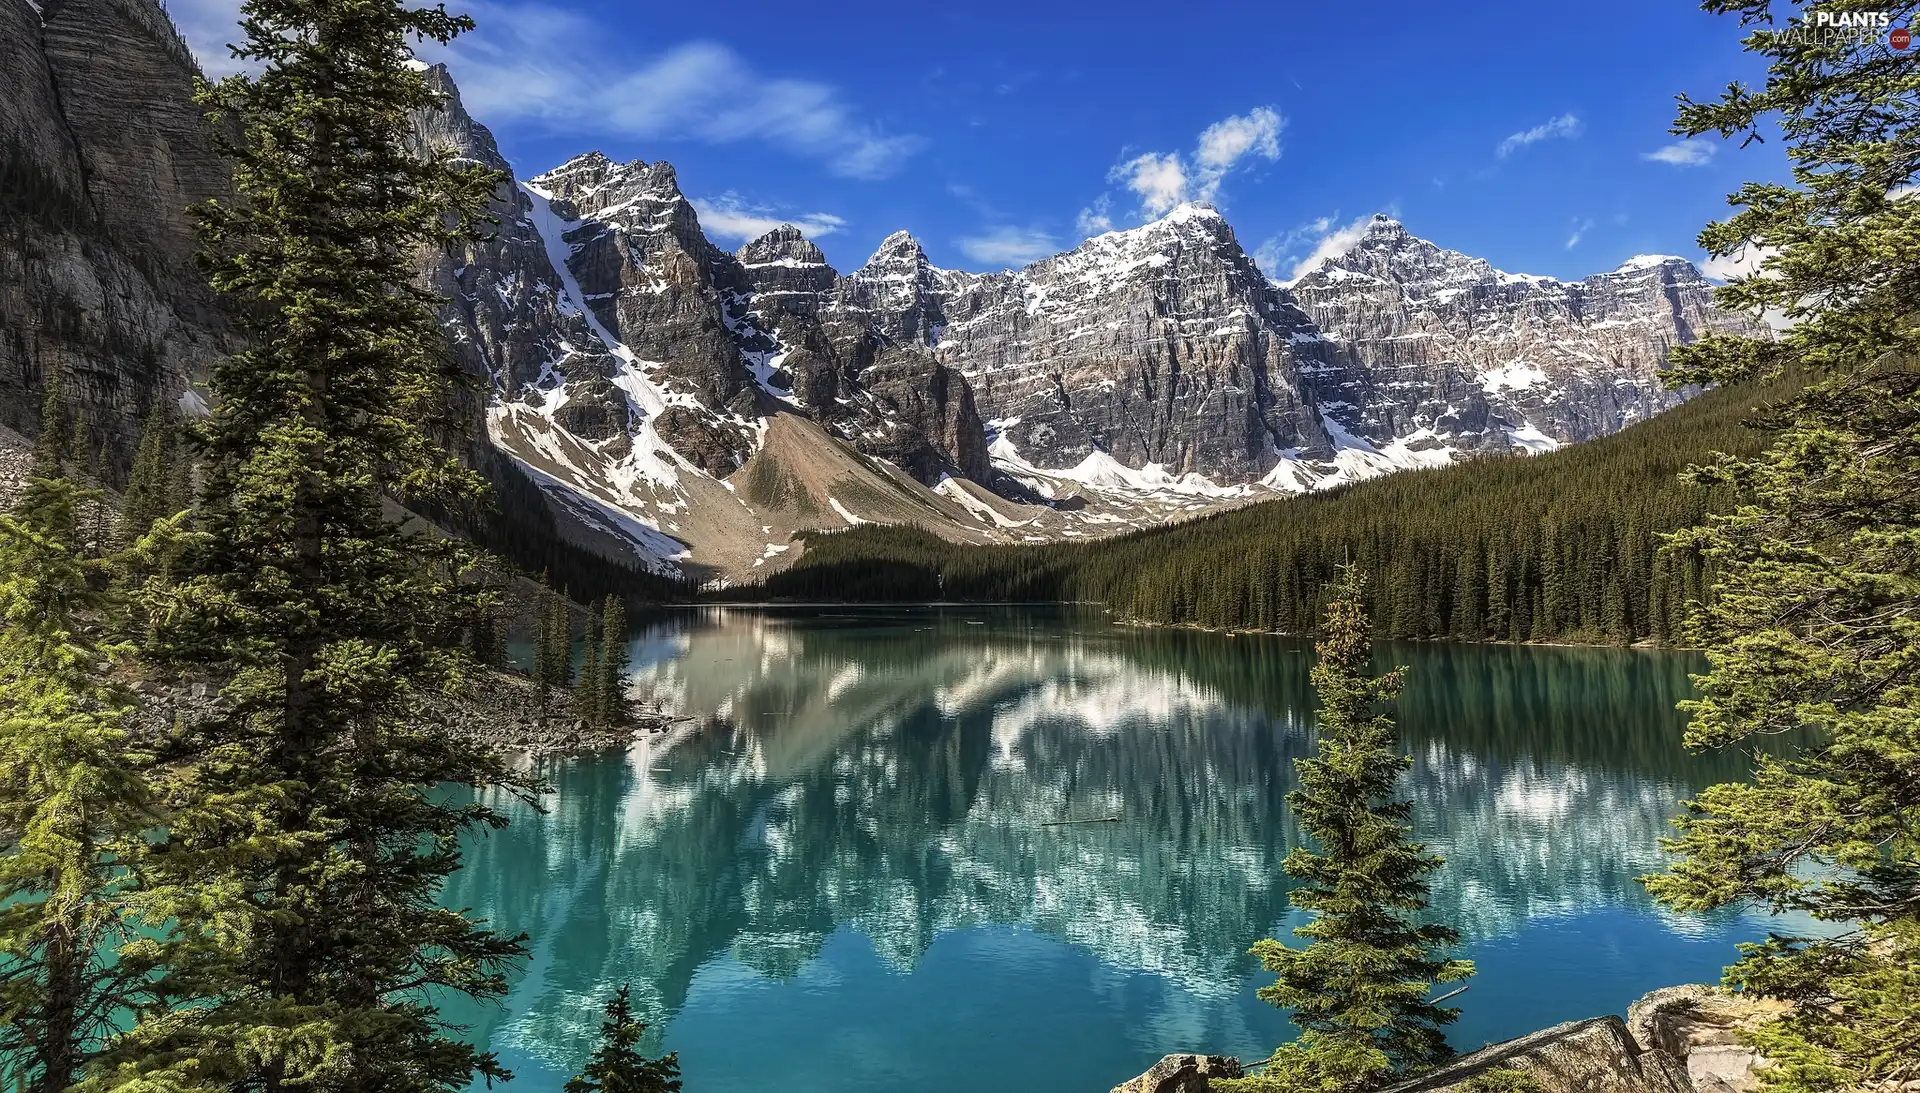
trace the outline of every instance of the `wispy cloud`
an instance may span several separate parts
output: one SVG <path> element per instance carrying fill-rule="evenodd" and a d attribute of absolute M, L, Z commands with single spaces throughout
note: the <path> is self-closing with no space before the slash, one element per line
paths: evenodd
<path fill-rule="evenodd" d="M 958 244 L 962 252 L 969 258 L 977 262 L 995 265 L 1023 265 L 1054 254 L 1060 249 L 1059 241 L 1052 235 L 1040 229 L 999 226 L 988 229 L 979 235 L 959 239 Z"/>
<path fill-rule="evenodd" d="M 1642 159 L 1683 167 L 1700 166 L 1710 163 L 1717 151 L 1717 145 L 1707 141 L 1692 139 L 1684 139 L 1641 155 Z"/>
<path fill-rule="evenodd" d="M 1088 205 L 1080 211 L 1076 219 L 1076 228 L 1084 238 L 1114 230 L 1114 225 L 1111 216 L 1111 196 L 1103 192 Z"/>
<path fill-rule="evenodd" d="M 1254 253 L 1255 262 L 1269 278 L 1289 286 L 1331 258 L 1345 254 L 1362 240 L 1375 214 L 1364 215 L 1348 223 L 1340 223 L 1339 212 L 1313 218 L 1263 242 Z M 1396 215 L 1397 209 L 1390 205 L 1383 213 L 1389 216 Z M 1285 277 L 1276 276 L 1284 270 Z"/>
<path fill-rule="evenodd" d="M 576 134 L 690 140 L 715 144 L 758 142 L 822 162 L 834 176 L 864 179 L 888 177 L 928 143 L 921 136 L 890 133 L 850 103 L 834 86 L 807 79 L 766 75 L 725 45 L 708 41 L 687 42 L 639 60 L 617 53 L 606 27 L 575 12 L 536 1 L 463 0 L 459 6 L 474 16 L 479 29 L 444 47 L 423 48 L 422 59 L 447 61 L 470 112 L 492 126 L 519 124 Z M 214 72 L 231 71 L 223 44 L 238 36 L 233 22 L 239 0 L 173 0 L 171 10 L 205 67 Z"/>
<path fill-rule="evenodd" d="M 242 0 L 172 0 L 166 6 L 167 12 L 192 49 L 201 66 L 210 77 L 221 77 L 238 72 L 242 68 L 231 56 L 228 45 L 239 39 L 238 18 Z"/>
<path fill-rule="evenodd" d="M 1511 134 L 1501 141 L 1496 150 L 1498 158 L 1506 158 L 1515 151 L 1543 140 L 1554 139 L 1569 139 L 1579 136 L 1582 130 L 1582 123 L 1577 116 L 1569 112 L 1551 119 L 1539 125 Z"/>
<path fill-rule="evenodd" d="M 718 238 L 745 241 L 757 238 L 783 225 L 793 225 L 808 237 L 816 239 L 833 233 L 845 227 L 846 221 L 839 216 L 819 212 L 796 215 L 781 215 L 771 206 L 746 202 L 737 194 L 730 191 L 714 198 L 691 200 L 703 229 L 708 235 Z"/>
<path fill-rule="evenodd" d="M 1576 218 L 1569 236 L 1565 244 L 1565 249 L 1572 249 L 1581 242 L 1586 232 L 1593 227 L 1594 221 L 1590 218 L 1582 219 Z"/>
<path fill-rule="evenodd" d="M 1178 153 L 1162 154 L 1149 152 L 1117 165 L 1109 171 L 1108 181 L 1122 184 L 1139 197 L 1142 214 L 1147 217 L 1156 217 L 1187 200 L 1190 182 L 1185 165 Z"/>
<path fill-rule="evenodd" d="M 1252 159 L 1277 160 L 1282 152 L 1279 138 L 1286 120 L 1272 107 L 1258 106 L 1243 115 L 1233 115 L 1207 126 L 1198 136 L 1192 154 L 1147 152 L 1121 162 L 1109 171 L 1108 182 L 1122 185 L 1139 199 L 1139 213 L 1145 219 L 1159 216 L 1185 201 L 1215 201 L 1227 175 Z M 1107 230 L 1112 226 L 1104 210 L 1086 221 Z"/>

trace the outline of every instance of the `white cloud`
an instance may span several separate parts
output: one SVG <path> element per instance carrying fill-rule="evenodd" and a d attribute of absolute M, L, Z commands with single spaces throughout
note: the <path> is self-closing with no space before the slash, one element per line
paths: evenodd
<path fill-rule="evenodd" d="M 1035 228 L 1023 229 L 1010 226 L 998 226 L 986 230 L 983 234 L 957 240 L 961 251 L 969 258 L 977 262 L 995 265 L 1023 265 L 1054 254 L 1060 249 L 1058 241 L 1050 234 Z"/>
<path fill-rule="evenodd" d="M 1076 228 L 1083 238 L 1113 230 L 1114 226 L 1111 216 L 1111 196 L 1103 192 L 1091 204 L 1080 211 L 1076 219 Z"/>
<path fill-rule="evenodd" d="M 1189 182 L 1184 164 L 1177 153 L 1162 155 L 1149 152 L 1115 166 L 1109 173 L 1108 181 L 1122 183 L 1141 198 L 1141 212 L 1148 218 L 1160 216 L 1187 199 Z"/>
<path fill-rule="evenodd" d="M 1306 274 L 1317 268 L 1328 259 L 1342 255 L 1356 246 L 1365 235 L 1372 218 L 1370 214 L 1330 231 L 1322 231 L 1315 240 L 1311 251 L 1295 262 L 1288 276 L 1282 283 L 1290 285 Z M 1324 217 L 1320 223 L 1325 223 Z"/>
<path fill-rule="evenodd" d="M 737 239 L 743 242 L 756 238 L 783 225 L 793 225 L 811 240 L 834 233 L 845 226 L 846 221 L 839 216 L 825 213 L 810 213 L 797 216 L 781 216 L 770 206 L 748 203 L 732 191 L 711 199 L 693 199 L 692 203 L 705 233 L 715 238 Z"/>
<path fill-rule="evenodd" d="M 1565 244 L 1566 249 L 1571 249 L 1579 244 L 1587 231 L 1593 227 L 1594 221 L 1590 219 L 1575 219 L 1571 233 Z"/>
<path fill-rule="evenodd" d="M 1642 154 L 1642 159 L 1684 167 L 1704 165 L 1711 161 L 1717 150 L 1717 145 L 1706 141 L 1691 139 L 1685 139 L 1662 147 L 1652 152 Z"/>
<path fill-rule="evenodd" d="M 1255 107 L 1245 115 L 1228 117 L 1207 127 L 1199 136 L 1194 159 L 1202 171 L 1226 172 L 1243 157 L 1252 152 L 1270 161 L 1278 159 L 1280 152 L 1278 138 L 1285 121 L 1270 107 Z"/>
<path fill-rule="evenodd" d="M 723 44 L 701 41 L 685 43 L 637 63 L 616 53 L 606 27 L 575 12 L 537 1 L 463 0 L 458 6 L 473 16 L 479 28 L 445 47 L 423 46 L 422 59 L 447 62 L 472 115 L 491 126 L 522 122 L 590 140 L 596 136 L 693 140 L 709 143 L 761 142 L 824 163 L 831 174 L 866 179 L 889 176 L 927 143 L 919 136 L 886 133 L 825 83 L 765 75 Z M 239 0 L 173 0 L 171 11 L 204 66 L 214 74 L 234 70 L 222 44 L 239 36 L 233 20 Z"/>
<path fill-rule="evenodd" d="M 1778 252 L 1776 247 L 1757 247 L 1747 243 L 1729 255 L 1710 257 L 1699 263 L 1700 272 L 1708 278 L 1724 282 L 1760 274 L 1762 263 Z"/>
<path fill-rule="evenodd" d="M 1582 128 L 1578 116 L 1568 112 L 1529 129 L 1513 133 L 1501 141 L 1496 150 L 1496 155 L 1501 158 L 1507 157 L 1514 151 L 1542 140 L 1553 139 L 1570 139 L 1578 136 Z"/>
<path fill-rule="evenodd" d="M 1277 273 L 1290 267 L 1296 259 L 1294 255 L 1303 243 L 1316 243 L 1330 231 L 1339 218 L 1337 209 L 1333 214 L 1313 218 L 1282 233 L 1269 237 L 1256 247 L 1252 256 L 1259 267 L 1270 279 Z"/>
<path fill-rule="evenodd" d="M 1241 115 L 1233 115 L 1207 126 L 1197 137 L 1194 151 L 1189 157 L 1177 152 L 1162 153 L 1148 152 L 1122 162 L 1110 170 L 1107 181 L 1122 184 L 1140 198 L 1139 212 L 1144 219 L 1159 216 L 1185 201 L 1215 201 L 1226 176 L 1252 157 L 1276 161 L 1282 151 L 1279 139 L 1286 120 L 1271 107 L 1258 106 Z M 1091 217 L 1083 210 L 1083 218 L 1112 227 L 1104 209 L 1097 209 Z"/>

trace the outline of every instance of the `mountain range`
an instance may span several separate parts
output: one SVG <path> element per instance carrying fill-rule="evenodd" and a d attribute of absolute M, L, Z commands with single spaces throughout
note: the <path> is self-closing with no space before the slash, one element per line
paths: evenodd
<path fill-rule="evenodd" d="M 531 178 L 515 176 L 486 127 L 469 116 L 445 67 L 423 68 L 444 106 L 414 118 L 419 151 L 440 147 L 503 172 L 490 237 L 451 253 L 422 254 L 419 275 L 448 299 L 441 317 L 456 357 L 484 390 L 472 407 L 474 462 L 534 482 L 554 533 L 611 559 L 697 579 L 746 580 L 792 560 L 796 532 L 869 523 L 917 523 L 958 541 L 1040 541 L 1105 535 L 1260 499 L 1463 458 L 1541 451 L 1613 432 L 1678 402 L 1658 376 L 1669 349 L 1714 331 L 1753 332 L 1759 323 L 1712 306 L 1709 282 L 1685 259 L 1647 255 L 1576 282 L 1505 273 L 1376 216 L 1356 245 L 1284 285 L 1264 275 L 1218 209 L 1195 203 L 1016 270 L 986 274 L 938 268 L 910 233 L 890 235 L 860 269 L 839 273 L 798 229 L 783 226 L 730 253 L 709 240 L 671 165 L 585 154 Z M 153 0 L 0 0 L 0 51 L 11 86 L 0 100 L 0 168 L 22 221 L 0 244 L 0 423 L 31 433 L 45 377 L 55 368 L 111 469 L 129 462 L 140 419 L 166 399 L 195 408 L 194 382 L 232 339 L 191 267 L 190 202 L 223 192 L 226 176 L 190 98 L 193 61 Z"/>

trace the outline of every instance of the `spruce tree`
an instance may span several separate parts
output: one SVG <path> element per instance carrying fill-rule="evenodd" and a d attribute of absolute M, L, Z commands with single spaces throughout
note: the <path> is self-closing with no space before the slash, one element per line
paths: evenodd
<path fill-rule="evenodd" d="M 627 648 L 627 632 L 624 602 L 618 596 L 610 595 L 603 601 L 600 664 L 600 682 L 597 689 L 598 707 L 597 713 L 602 725 L 618 725 L 627 722 L 628 714 L 625 692 L 629 660 Z"/>
<path fill-rule="evenodd" d="M 154 520 L 178 511 L 168 507 L 173 498 L 171 458 L 173 450 L 173 428 L 164 403 L 159 403 L 149 412 L 137 445 L 134 461 L 122 496 L 120 536 L 122 542 L 131 542 L 148 531 Z"/>
<path fill-rule="evenodd" d="M 1779 438 L 1758 458 L 1725 458 L 1695 475 L 1739 490 L 1740 506 L 1671 541 L 1678 558 L 1705 558 L 1712 587 L 1684 625 L 1710 659 L 1685 734 L 1690 748 L 1754 751 L 1752 782 L 1711 786 L 1690 802 L 1668 847 L 1679 859 L 1647 886 L 1667 904 L 1692 911 L 1740 903 L 1809 916 L 1828 924 L 1819 937 L 1776 936 L 1745 948 L 1727 983 L 1795 1002 L 1790 1014 L 1750 1036 L 1774 1065 L 1761 1073 L 1767 1088 L 1799 1092 L 1896 1086 L 1920 1076 L 1920 533 L 1920 338 L 1912 304 L 1920 275 L 1920 202 L 1911 196 L 1920 159 L 1920 65 L 1872 37 L 1812 33 L 1759 0 L 1713 0 L 1707 10 L 1737 15 L 1748 32 L 1743 45 L 1769 65 L 1763 85 L 1733 85 L 1717 100 L 1680 102 L 1676 134 L 1761 139 L 1778 123 L 1793 170 L 1793 183 L 1749 183 L 1730 198 L 1737 212 L 1701 232 L 1700 245 L 1714 255 L 1759 258 L 1758 272 L 1718 290 L 1723 307 L 1781 312 L 1794 323 L 1775 340 L 1712 338 L 1675 351 L 1673 381 L 1738 384 L 1800 368 L 1812 374 L 1803 392 L 1772 410 Z M 1895 26 L 1908 25 L 1920 5 L 1889 5 Z M 1800 14 L 1854 7 L 1830 2 L 1798 9 Z M 1782 735 L 1794 745 L 1759 749 L 1757 742 Z"/>
<path fill-rule="evenodd" d="M 102 592 L 107 560 L 87 556 L 78 538 L 77 511 L 88 499 L 65 479 L 32 479 L 13 514 L 0 517 L 0 1016 L 0 1087 L 37 1093 L 66 1089 L 109 1036 L 116 1013 L 143 1001 L 146 983 L 136 964 L 120 960 L 123 948 L 139 943 L 129 897 L 146 827 L 153 823 L 141 752 L 127 733 L 130 698 L 106 673 L 130 651 L 101 633 L 111 612 Z"/>
<path fill-rule="evenodd" d="M 1451 1054 L 1441 1029 L 1460 1012 L 1429 1000 L 1432 984 L 1458 981 L 1473 974 L 1472 963 L 1443 955 L 1459 936 L 1448 926 L 1415 922 L 1428 903 L 1428 875 L 1443 862 L 1408 837 L 1409 802 L 1391 798 L 1396 784 L 1413 760 L 1400 751 L 1392 720 L 1376 708 L 1399 692 L 1404 670 L 1372 676 L 1372 629 L 1363 605 L 1366 585 L 1356 565 L 1346 564 L 1328 605 L 1312 681 L 1321 704 L 1316 754 L 1294 762 L 1300 784 L 1287 801 L 1312 845 L 1296 847 L 1284 860 L 1285 871 L 1300 883 L 1289 894 L 1291 904 L 1316 916 L 1293 933 L 1309 942 L 1299 949 L 1269 938 L 1251 950 L 1278 979 L 1258 994 L 1275 1005 L 1289 1008 L 1302 1036 L 1278 1051 L 1260 1076 L 1223 1084 L 1229 1091 L 1357 1090 L 1438 1062 Z"/>
<path fill-rule="evenodd" d="M 597 600 L 589 604 L 583 637 L 585 647 L 583 663 L 573 695 L 575 716 L 589 726 L 598 727 L 602 724 L 602 698 L 604 678 L 602 670 L 603 604 Z"/>
<path fill-rule="evenodd" d="M 629 985 L 622 985 L 605 1005 L 601 1043 L 584 1069 L 564 1085 L 564 1093 L 679 1093 L 681 1086 L 676 1052 L 657 1059 L 649 1059 L 640 1052 L 638 1046 L 647 1026 L 631 1014 Z"/>
<path fill-rule="evenodd" d="M 467 1043 L 437 1015 L 436 998 L 497 996 L 524 945 L 438 903 L 443 880 L 459 866 L 461 836 L 505 822 L 476 795 L 466 804 L 444 787 L 527 789 L 492 751 L 455 736 L 418 709 L 427 694 L 456 685 L 470 663 L 461 640 L 483 586 L 468 578 L 469 548 L 450 538 L 408 533 L 387 515 L 391 501 L 428 500 L 450 507 L 472 501 L 478 483 L 433 441 L 448 426 L 450 364 L 435 317 L 439 300 L 412 283 L 417 252 L 470 237 L 497 181 L 492 172 L 410 154 L 409 113 L 440 106 L 409 56 L 414 41 L 446 42 L 471 21 L 393 0 L 247 0 L 236 58 L 248 71 L 202 89 L 234 165 L 235 197 L 202 207 L 203 265 L 245 332 L 244 349 L 213 367 L 210 417 L 194 423 L 202 486 L 194 530 L 183 538 L 176 583 L 155 592 L 155 656 L 224 677 L 217 714 L 185 730 L 164 835 L 144 866 L 143 913 L 172 929 L 156 952 L 169 1005 L 143 1009 L 100 1080 L 106 1087 L 395 1092 L 462 1090 L 473 1080 L 505 1077 L 495 1058 Z"/>
<path fill-rule="evenodd" d="M 63 385 L 61 373 L 54 367 L 44 378 L 42 399 L 39 415 L 39 430 L 33 451 L 31 473 L 35 478 L 58 479 L 64 476 L 64 463 L 67 455 L 70 432 L 62 392 Z"/>

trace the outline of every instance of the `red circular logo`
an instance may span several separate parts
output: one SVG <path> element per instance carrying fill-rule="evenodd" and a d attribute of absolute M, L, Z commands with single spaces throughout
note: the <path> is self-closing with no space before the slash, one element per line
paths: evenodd
<path fill-rule="evenodd" d="M 1909 28 L 1896 28 L 1891 31 L 1889 37 L 1889 44 L 1893 50 L 1906 50 L 1911 42 L 1911 34 Z"/>

